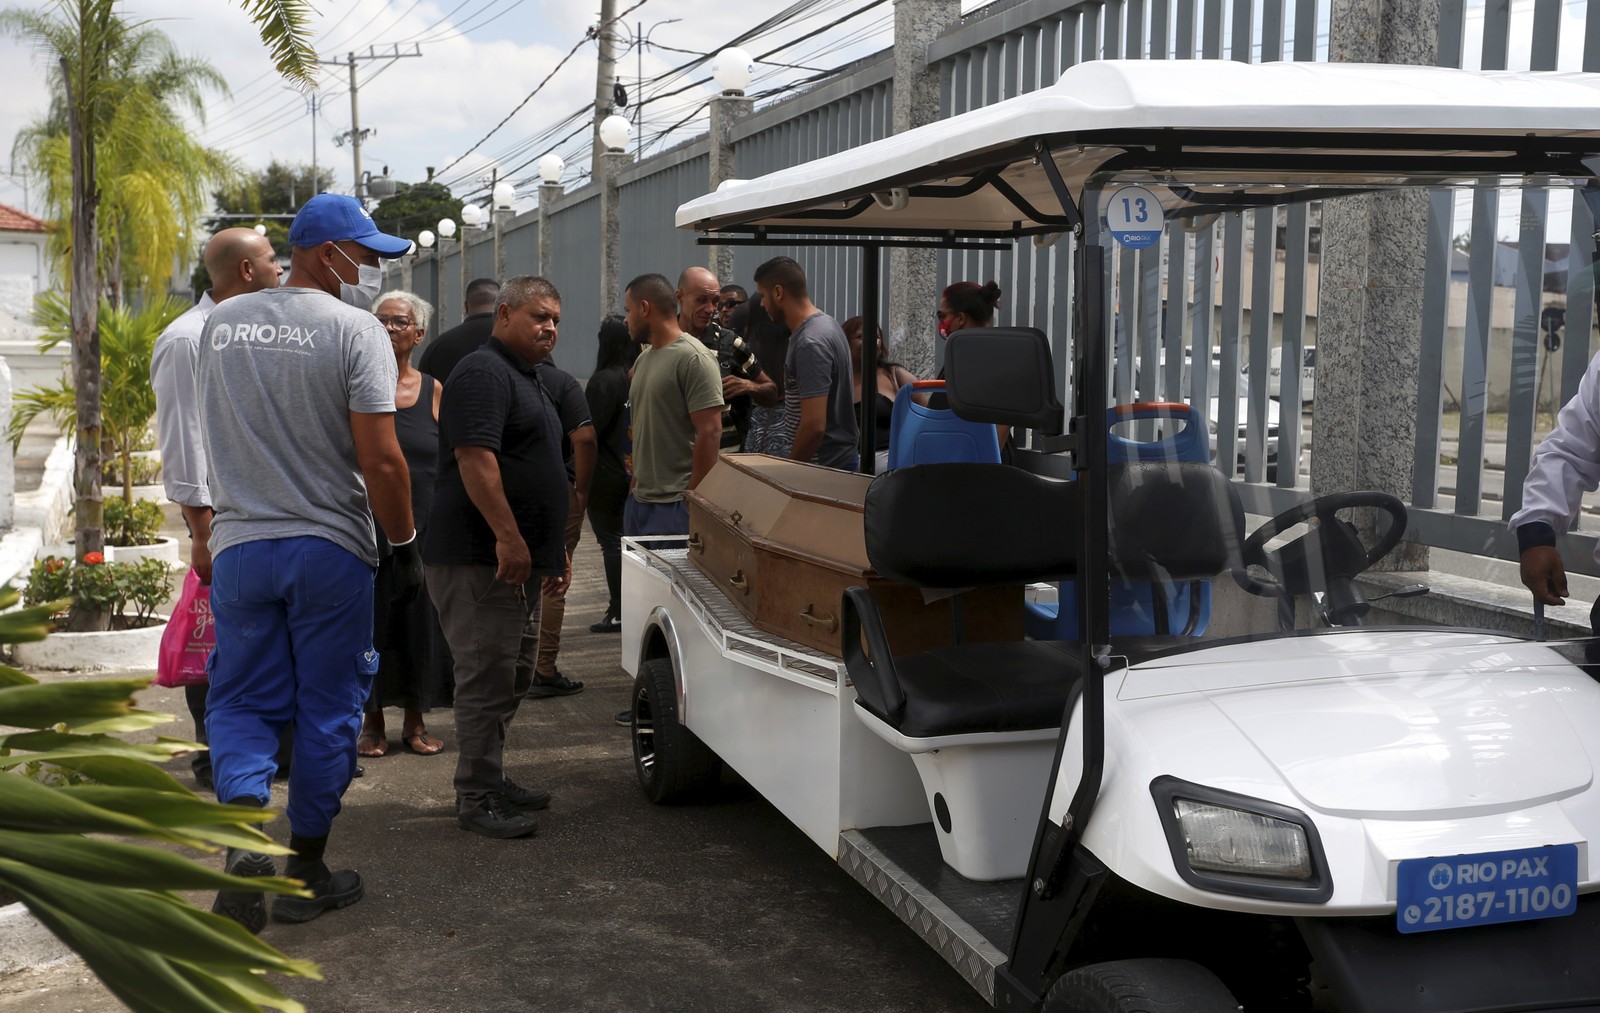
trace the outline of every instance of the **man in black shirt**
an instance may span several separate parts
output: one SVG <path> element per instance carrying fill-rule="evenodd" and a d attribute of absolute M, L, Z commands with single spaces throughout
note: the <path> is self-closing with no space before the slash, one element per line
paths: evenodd
<path fill-rule="evenodd" d="M 570 580 L 570 562 L 563 545 L 569 490 L 561 457 L 562 426 L 535 370 L 553 349 L 560 318 L 560 293 L 543 277 L 511 278 L 501 291 L 488 344 L 461 360 L 444 387 L 439 423 L 442 455 L 423 555 L 429 589 L 455 662 L 455 715 L 459 757 L 454 780 L 460 828 L 499 838 L 527 836 L 538 828 L 529 813 L 549 805 L 550 793 L 522 788 L 504 776 L 503 755 L 506 731 L 531 680 L 531 669 L 517 664 L 530 623 L 523 583 L 539 575 L 546 590 L 564 592 Z"/>
<path fill-rule="evenodd" d="M 676 293 L 679 307 L 679 326 L 685 333 L 698 340 L 717 357 L 724 395 L 723 434 L 720 444 L 721 449 L 739 449 L 747 430 L 751 401 L 767 406 L 779 404 L 782 399 L 776 384 L 763 370 L 755 355 L 738 335 L 719 324 L 721 292 L 716 276 L 708 269 L 696 266 L 685 269 L 680 276 Z"/>
<path fill-rule="evenodd" d="M 456 327 L 441 333 L 424 347 L 417 368 L 442 383 L 446 380 L 456 365 L 466 356 L 486 343 L 493 329 L 496 305 L 500 287 L 498 281 L 488 278 L 478 278 L 468 284 L 464 301 L 465 319 Z"/>
<path fill-rule="evenodd" d="M 563 457 L 568 485 L 568 511 L 564 537 L 565 552 L 570 560 L 579 541 L 598 450 L 596 433 L 582 388 L 576 379 L 548 359 L 537 366 L 538 378 L 555 406 L 563 428 Z M 583 682 L 569 679 L 556 666 L 565 614 L 565 594 L 546 591 L 538 595 L 537 624 L 538 647 L 536 659 L 523 658 L 523 664 L 534 664 L 534 673 L 525 697 L 531 699 L 575 694 L 583 689 Z"/>

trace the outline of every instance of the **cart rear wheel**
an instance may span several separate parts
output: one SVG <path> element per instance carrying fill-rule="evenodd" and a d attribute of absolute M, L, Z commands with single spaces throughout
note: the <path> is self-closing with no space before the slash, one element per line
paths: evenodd
<path fill-rule="evenodd" d="M 1057 981 L 1047 994 L 1042 1007 L 1045 1013 L 1235 1013 L 1240 1007 L 1229 991 L 1211 972 L 1193 962 L 1171 959 L 1137 959 L 1089 965 L 1069 972 Z"/>
<path fill-rule="evenodd" d="M 648 798 L 659 805 L 689 800 L 702 794 L 717 783 L 721 767 L 721 760 L 679 721 L 676 687 L 671 659 L 655 658 L 644 662 L 636 679 L 633 698 L 633 752 L 637 776 Z"/>

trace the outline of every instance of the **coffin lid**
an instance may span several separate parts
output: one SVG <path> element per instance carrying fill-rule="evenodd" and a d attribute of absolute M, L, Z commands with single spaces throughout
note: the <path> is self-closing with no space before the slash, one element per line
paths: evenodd
<path fill-rule="evenodd" d="M 873 477 L 760 454 L 724 454 L 689 497 L 728 523 L 758 547 L 866 575 L 873 573 L 867 560 L 863 523 L 865 495 Z"/>

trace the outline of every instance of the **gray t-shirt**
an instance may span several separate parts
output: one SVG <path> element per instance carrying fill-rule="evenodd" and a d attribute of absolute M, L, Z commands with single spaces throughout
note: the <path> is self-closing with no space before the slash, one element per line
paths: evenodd
<path fill-rule="evenodd" d="M 816 464 L 853 470 L 859 462 L 858 428 L 853 410 L 852 370 L 848 341 L 838 323 L 829 315 L 819 312 L 806 319 L 790 336 L 785 368 L 785 412 L 783 445 L 792 448 L 801 413 L 801 403 L 804 399 L 821 396 L 828 397 L 824 437 L 812 461 Z"/>
<path fill-rule="evenodd" d="M 215 516 L 210 547 L 213 554 L 249 541 L 310 536 L 328 539 L 375 566 L 380 558 L 365 483 L 357 459 L 348 413 L 393 413 L 398 368 L 385 330 L 371 313 L 357 309 L 320 290 L 286 287 L 237 296 L 220 304 L 208 319 L 200 341 L 199 378 L 201 417 Z"/>

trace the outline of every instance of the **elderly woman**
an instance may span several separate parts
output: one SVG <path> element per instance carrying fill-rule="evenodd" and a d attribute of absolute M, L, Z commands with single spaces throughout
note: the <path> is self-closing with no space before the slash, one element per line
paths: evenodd
<path fill-rule="evenodd" d="M 401 741 L 409 751 L 422 755 L 435 755 L 445 744 L 427 733 L 422 714 L 436 705 L 450 705 L 452 694 L 451 662 L 430 597 L 423 593 L 404 603 L 397 598 L 390 556 L 386 550 L 376 576 L 375 595 L 374 644 L 380 655 L 380 667 L 366 706 L 357 752 L 365 757 L 381 757 L 389 750 L 383 711 L 385 705 L 404 708 Z M 395 431 L 410 471 L 413 514 L 420 539 L 432 506 L 438 455 L 438 416 L 443 386 L 411 365 L 411 356 L 420 343 L 431 316 L 431 305 L 411 292 L 393 291 L 380 295 L 373 311 L 387 330 L 398 365 Z"/>

